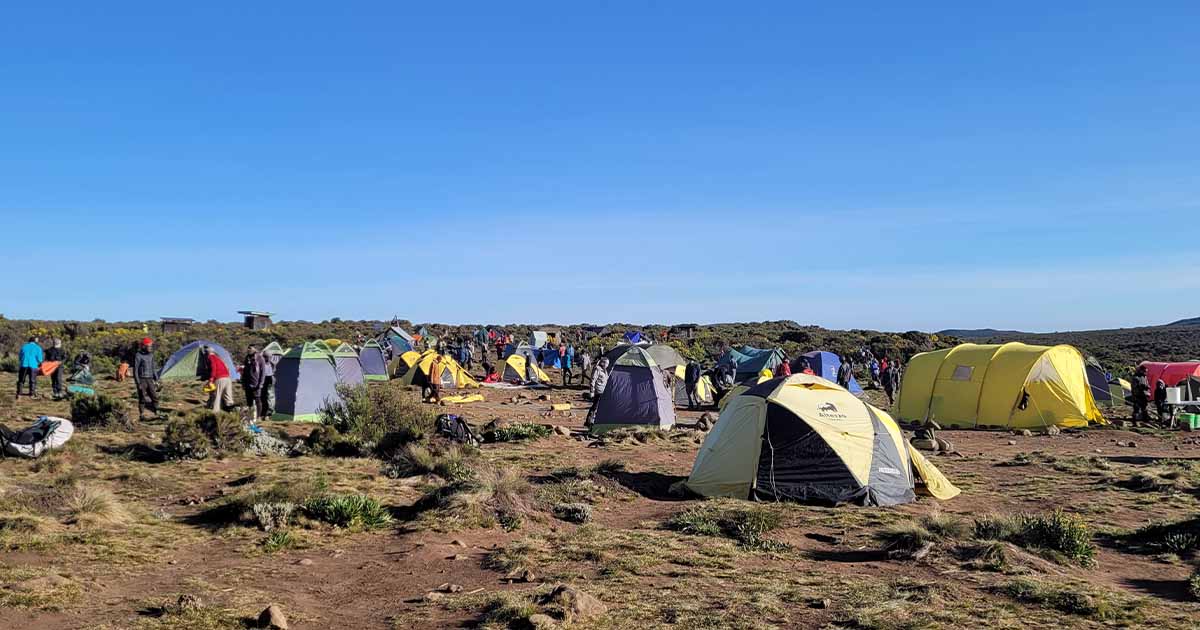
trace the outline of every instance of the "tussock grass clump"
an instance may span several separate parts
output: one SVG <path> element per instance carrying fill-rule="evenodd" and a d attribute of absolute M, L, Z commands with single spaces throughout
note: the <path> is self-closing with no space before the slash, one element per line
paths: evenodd
<path fill-rule="evenodd" d="M 342 436 L 358 445 L 361 449 L 385 456 L 407 443 L 423 441 L 436 433 L 436 416 L 424 407 L 416 396 L 393 385 L 385 384 L 373 387 L 338 385 L 339 400 L 329 400 L 322 410 L 322 423 L 334 429 Z"/>
<path fill-rule="evenodd" d="M 1193 599 L 1200 601 L 1200 569 L 1197 569 L 1189 579 L 1187 585 L 1188 592 Z"/>
<path fill-rule="evenodd" d="M 835 618 L 841 627 L 877 630 L 912 630 L 929 627 L 928 616 L 930 610 L 940 608 L 939 602 L 942 598 L 939 584 L 909 579 L 898 579 L 889 582 L 866 581 L 854 585 L 846 595 L 844 611 L 836 613 Z"/>
<path fill-rule="evenodd" d="M 540 611 L 537 605 L 530 597 L 514 593 L 502 593 L 492 597 L 485 602 L 478 621 L 481 625 L 492 624 L 513 628 L 520 627 L 530 627 L 528 619 Z"/>
<path fill-rule="evenodd" d="M 134 427 L 135 423 L 129 413 L 126 405 L 120 398 L 100 393 L 93 396 L 81 395 L 74 395 L 71 399 L 71 419 L 74 424 L 82 429 L 93 428 L 107 428 L 118 427 L 128 430 Z"/>
<path fill-rule="evenodd" d="M 393 520 L 391 514 L 376 500 L 365 495 L 345 494 L 327 494 L 308 499 L 303 506 L 304 513 L 311 518 L 339 527 L 354 529 L 377 529 L 389 525 Z"/>
<path fill-rule="evenodd" d="M 436 441 L 429 444 L 413 443 L 407 444 L 391 455 L 383 466 L 383 473 L 390 478 L 402 478 L 426 474 L 434 474 L 452 483 L 466 482 L 475 474 L 472 465 L 478 458 L 479 452 L 476 448 L 446 441 Z"/>
<path fill-rule="evenodd" d="M 561 503 L 553 506 L 553 514 L 559 519 L 573 523 L 582 524 L 589 522 L 592 517 L 592 509 L 591 505 L 584 503 Z"/>
<path fill-rule="evenodd" d="M 129 513 L 113 494 L 106 490 L 88 486 L 79 486 L 65 498 L 66 523 L 102 527 L 120 525 L 131 519 Z"/>
<path fill-rule="evenodd" d="M 752 505 L 723 507 L 706 502 L 686 509 L 671 516 L 664 524 L 666 528 L 686 534 L 708 536 L 721 536 L 735 540 L 743 548 L 761 551 L 774 551 L 786 548 L 787 544 L 765 538 L 765 534 L 780 527 L 783 519 L 779 513 L 764 507 Z"/>
<path fill-rule="evenodd" d="M 238 414 L 229 412 L 213 412 L 209 410 L 204 410 L 188 417 L 172 419 L 165 428 L 162 443 L 164 453 L 168 459 L 188 459 L 201 460 L 209 457 L 242 452 L 250 445 L 251 437 Z"/>
<path fill-rule="evenodd" d="M 1138 471 L 1118 483 L 1120 487 L 1139 492 L 1177 492 L 1191 490 L 1194 486 L 1193 474 L 1189 468 L 1174 466 L 1160 466 Z"/>
<path fill-rule="evenodd" d="M 1022 547 L 1049 555 L 1053 558 L 1068 561 L 1087 567 L 1094 565 L 1096 549 L 1089 526 L 1080 516 L 1065 513 L 1060 509 L 1048 514 L 1021 514 L 1010 517 L 999 516 L 976 520 L 974 528 L 975 537 L 981 540 L 997 540 L 1011 542 Z"/>
<path fill-rule="evenodd" d="M 934 513 L 915 520 L 906 520 L 891 524 L 875 534 L 876 538 L 881 541 L 887 550 L 908 552 L 915 551 L 933 543 L 950 540 L 960 540 L 969 536 L 971 529 L 967 523 L 958 517 Z"/>
<path fill-rule="evenodd" d="M 301 545 L 298 537 L 289 530 L 276 530 L 267 535 L 260 544 L 263 551 L 268 554 L 275 553 L 281 550 L 299 548 Z"/>
<path fill-rule="evenodd" d="M 1081 589 L 1077 582 L 1062 586 L 1025 578 L 1019 578 L 997 587 L 999 592 L 1019 602 L 1054 609 L 1064 613 L 1104 621 L 1130 621 L 1136 619 L 1141 602 L 1136 600 L 1119 598 L 1113 594 L 1094 590 Z"/>
<path fill-rule="evenodd" d="M 430 526 L 436 530 L 443 531 L 466 527 L 492 527 L 498 524 L 507 530 L 516 530 L 533 511 L 531 498 L 532 486 L 524 474 L 515 468 L 498 467 L 479 460 L 468 463 L 469 474 L 464 474 L 460 480 L 450 482 L 428 493 L 417 503 L 417 507 L 425 512 L 425 518 L 432 522 Z"/>

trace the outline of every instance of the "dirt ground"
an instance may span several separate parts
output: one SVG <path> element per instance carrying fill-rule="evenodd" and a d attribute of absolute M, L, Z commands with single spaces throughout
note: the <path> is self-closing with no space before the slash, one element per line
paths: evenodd
<path fill-rule="evenodd" d="M 163 423 L 145 421 L 133 430 L 80 431 L 64 451 L 39 461 L 4 459 L 0 468 L 0 628 L 249 628 L 270 602 L 282 606 L 294 628 L 424 628 L 504 626 L 497 602 L 524 601 L 558 583 L 572 583 L 607 604 L 607 612 L 572 626 L 592 628 L 694 628 L 1200 627 L 1200 607 L 1186 591 L 1195 564 L 1188 552 L 1145 554 L 1113 541 L 1114 536 L 1154 521 L 1173 522 L 1196 517 L 1200 490 L 1184 477 L 1174 487 L 1134 488 L 1124 481 L 1168 462 L 1187 469 L 1200 459 L 1200 434 L 1127 426 L 1031 437 L 998 432 L 943 431 L 960 454 L 930 458 L 964 492 L 946 503 L 926 498 L 899 508 L 767 506 L 784 520 L 769 536 L 782 544 L 765 550 L 745 549 L 728 538 L 680 534 L 663 526 L 672 515 L 704 502 L 671 495 L 670 484 L 685 478 L 704 434 L 694 429 L 607 445 L 557 434 L 535 441 L 485 444 L 483 456 L 536 481 L 563 467 L 585 468 L 610 459 L 624 464 L 611 489 L 594 498 L 592 523 L 580 526 L 542 513 L 516 529 L 433 527 L 414 515 L 414 503 L 438 481 L 429 478 L 389 479 L 377 459 L 259 456 L 176 462 L 157 458 Z M 922 560 L 889 559 L 875 536 L 884 527 L 931 514 L 971 521 L 991 515 L 1043 513 L 1060 508 L 1085 519 L 1099 544 L 1094 568 L 1056 561 L 1009 545 L 1010 570 L 982 569 L 942 545 Z M 263 546 L 265 532 L 242 525 L 215 526 L 200 518 L 206 507 L 248 484 L 303 481 L 321 477 L 330 488 L 375 496 L 398 516 L 394 526 L 369 532 L 320 527 L 299 532 L 299 545 L 271 553 Z M 114 523 L 44 519 L 22 526 L 2 501 L 16 492 L 66 478 L 113 493 L 128 516 Z M 552 389 L 547 401 L 510 402 L 516 392 L 485 389 L 486 402 L 448 407 L 478 426 L 498 417 L 581 429 L 586 405 L 581 389 Z M 1068 611 L 1053 602 L 1020 601 L 1003 588 L 1019 578 L 1088 592 L 1119 610 Z M 69 416 L 67 403 L 48 400 L 49 381 L 42 379 L 42 400 L 12 399 L 15 376 L 0 373 L 0 423 L 20 427 L 41 414 Z M 198 384 L 168 388 L 166 407 L 174 413 L 196 406 L 200 397 Z M 122 396 L 135 409 L 133 384 L 103 380 L 100 390 Z M 513 565 L 532 571 L 532 581 L 510 580 Z M 197 598 L 187 614 L 176 611 L 181 595 Z M 680 411 L 680 425 L 693 424 L 701 412 Z M 548 412 L 554 402 L 573 402 L 572 412 Z M 286 426 L 290 434 L 304 435 L 312 426 Z M 516 557 L 519 562 L 497 563 L 496 557 Z"/>

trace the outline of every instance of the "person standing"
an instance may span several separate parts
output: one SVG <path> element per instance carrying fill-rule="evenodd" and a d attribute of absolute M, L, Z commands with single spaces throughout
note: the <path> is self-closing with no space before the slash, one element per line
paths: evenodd
<path fill-rule="evenodd" d="M 426 379 L 426 383 L 423 388 L 422 395 L 426 402 L 435 403 L 441 403 L 441 374 L 444 366 L 443 359 L 441 354 L 436 354 L 431 362 L 429 372 Z M 415 367 L 412 369 L 419 369 L 419 367 Z"/>
<path fill-rule="evenodd" d="M 207 353 L 209 364 L 208 381 L 214 388 L 211 394 L 209 405 L 212 411 L 219 412 L 225 409 L 229 409 L 234 406 L 233 387 L 230 372 L 228 367 L 216 352 L 209 348 Z"/>
<path fill-rule="evenodd" d="M 685 389 L 687 397 L 689 410 L 694 410 L 698 405 L 699 398 L 697 394 L 697 390 L 701 375 L 701 367 L 699 363 L 694 360 L 690 360 L 685 367 Z"/>
<path fill-rule="evenodd" d="M 850 381 L 853 377 L 852 366 L 852 359 L 847 358 L 840 365 L 836 376 L 837 380 L 837 384 L 844 388 L 848 389 Z"/>
<path fill-rule="evenodd" d="M 583 384 L 585 380 L 591 382 L 591 371 L 593 362 L 591 353 L 585 347 L 580 354 L 581 376 L 581 384 Z"/>
<path fill-rule="evenodd" d="M 790 360 L 786 356 L 781 363 L 778 368 L 778 376 L 786 377 L 791 376 L 793 372 L 791 367 Z"/>
<path fill-rule="evenodd" d="M 1169 413 L 1169 407 L 1167 404 L 1167 388 L 1163 379 L 1157 379 L 1153 393 L 1153 399 L 1160 424 L 1166 425 L 1170 422 Z"/>
<path fill-rule="evenodd" d="M 609 363 L 607 357 L 603 357 L 598 362 L 595 370 L 592 375 L 592 380 L 590 392 L 592 403 L 585 420 L 585 427 L 591 427 L 594 423 L 596 414 L 600 400 L 606 389 L 608 377 L 607 368 Z"/>
<path fill-rule="evenodd" d="M 1149 421 L 1148 407 L 1150 389 L 1148 381 L 1147 371 L 1144 365 L 1139 365 L 1135 370 L 1131 390 L 1132 420 L 1137 421 Z"/>
<path fill-rule="evenodd" d="M 256 346 L 251 345 L 248 350 L 241 369 L 241 381 L 248 410 L 248 416 L 253 423 L 259 416 L 259 403 L 261 396 L 261 390 L 263 386 L 264 364 L 264 358 Z"/>
<path fill-rule="evenodd" d="M 559 360 L 559 364 L 562 374 L 562 384 L 564 388 L 570 383 L 571 379 L 570 369 L 566 361 L 567 347 L 565 342 L 560 342 L 558 346 L 557 352 Z"/>
<path fill-rule="evenodd" d="M 565 357 L 565 362 L 564 366 L 570 373 L 568 382 L 573 384 L 573 371 L 575 355 L 576 352 L 573 344 L 568 344 Z"/>
<path fill-rule="evenodd" d="M 138 399 L 139 421 L 143 418 L 145 410 L 149 409 L 156 417 L 159 413 L 157 390 L 159 381 L 153 351 L 153 340 L 148 337 L 143 338 L 135 357 L 133 367 L 133 376 L 137 392 Z"/>
<path fill-rule="evenodd" d="M 36 336 L 30 336 L 26 344 L 19 349 L 19 368 L 15 399 L 19 399 L 22 385 L 28 378 L 28 396 L 36 399 L 36 382 L 41 365 L 44 359 L 43 349 L 37 342 Z"/>
<path fill-rule="evenodd" d="M 893 380 L 893 371 L 885 356 L 880 362 L 880 380 L 882 388 L 888 399 L 889 407 L 894 404 L 894 398 L 895 384 Z"/>
<path fill-rule="evenodd" d="M 536 384 L 541 382 L 538 372 L 537 359 L 531 354 L 525 354 L 526 363 L 525 370 L 525 379 L 527 384 Z"/>
<path fill-rule="evenodd" d="M 63 349 L 63 345 L 61 339 L 54 338 L 52 342 L 52 347 L 45 352 L 45 361 L 58 363 L 51 375 L 53 395 L 53 399 L 57 400 L 62 398 L 66 395 L 63 376 L 65 371 L 67 355 Z"/>
<path fill-rule="evenodd" d="M 274 411 L 275 397 L 274 387 L 275 383 L 275 368 L 281 356 L 277 354 L 263 354 L 262 379 L 262 386 L 260 390 L 260 398 L 257 411 L 261 420 L 265 421 L 270 419 Z"/>

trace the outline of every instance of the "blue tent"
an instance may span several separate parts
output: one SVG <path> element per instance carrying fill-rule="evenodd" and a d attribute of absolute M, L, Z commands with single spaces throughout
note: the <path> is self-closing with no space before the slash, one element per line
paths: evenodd
<path fill-rule="evenodd" d="M 738 382 L 756 378 L 765 369 L 770 369 L 774 373 L 785 357 L 780 349 L 760 349 L 749 346 L 741 346 L 737 348 L 730 348 L 718 358 L 718 365 L 733 365 L 736 372 L 735 378 Z"/>
<path fill-rule="evenodd" d="M 540 356 L 539 361 L 543 367 L 561 368 L 561 362 L 557 348 L 545 348 L 538 350 Z"/>
<path fill-rule="evenodd" d="M 837 373 L 842 363 L 840 357 L 835 353 L 824 351 L 814 351 L 802 355 L 807 361 L 814 374 L 833 382 L 837 382 Z M 863 389 L 852 375 L 848 387 L 850 393 L 859 394 L 863 393 Z M 799 359 L 792 364 L 793 372 L 798 372 L 797 366 Z"/>
<path fill-rule="evenodd" d="M 625 341 L 630 344 L 637 344 L 643 341 L 642 333 L 638 331 L 629 331 L 625 333 L 624 338 Z"/>

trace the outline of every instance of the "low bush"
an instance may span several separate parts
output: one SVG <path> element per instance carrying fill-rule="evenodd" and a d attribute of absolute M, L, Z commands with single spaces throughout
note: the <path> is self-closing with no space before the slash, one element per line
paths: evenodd
<path fill-rule="evenodd" d="M 313 519 L 339 527 L 357 529 L 376 529 L 384 527 L 392 522 L 392 516 L 378 501 L 365 495 L 343 494 L 325 494 L 308 499 L 304 504 L 303 508 L 306 515 Z"/>
<path fill-rule="evenodd" d="M 485 440 L 491 442 L 509 442 L 541 439 L 553 435 L 553 429 L 545 425 L 533 423 L 513 423 L 498 427 L 483 436 Z"/>
<path fill-rule="evenodd" d="M 251 510 L 260 528 L 265 532 L 270 532 L 286 528 L 290 523 L 297 504 L 289 502 L 260 502 L 252 505 Z"/>
<path fill-rule="evenodd" d="M 163 450 L 168 459 L 205 459 L 209 457 L 242 452 L 250 446 L 252 437 L 239 416 L 235 413 L 204 410 L 187 417 L 172 419 L 165 428 L 163 438 Z"/>
<path fill-rule="evenodd" d="M 11 373 L 17 373 L 19 370 L 19 359 L 13 355 L 9 357 L 0 358 L 0 372 Z"/>
<path fill-rule="evenodd" d="M 1200 516 L 1181 521 L 1171 522 L 1154 522 L 1126 533 L 1115 535 L 1112 541 L 1125 549 L 1137 553 L 1173 553 L 1181 555 L 1200 549 Z"/>
<path fill-rule="evenodd" d="M 67 516 L 66 522 L 90 526 L 112 526 L 122 524 L 129 520 L 129 513 L 113 494 L 106 490 L 84 486 L 79 486 L 66 497 L 65 509 Z"/>
<path fill-rule="evenodd" d="M 434 474 L 451 483 L 467 482 L 474 474 L 471 464 L 478 456 L 478 451 L 472 447 L 464 446 L 451 442 L 436 442 L 429 444 L 409 443 L 389 457 L 383 467 L 383 473 L 390 478 L 403 478 L 426 474 Z"/>
<path fill-rule="evenodd" d="M 261 546 L 264 552 L 270 554 L 286 549 L 292 549 L 299 546 L 298 538 L 289 530 L 277 530 L 272 532 L 261 542 Z"/>
<path fill-rule="evenodd" d="M 1189 579 L 1187 585 L 1188 592 L 1193 599 L 1200 601 L 1200 569 L 1197 569 Z"/>
<path fill-rule="evenodd" d="M 924 516 L 917 520 L 907 520 L 898 522 L 886 527 L 875 534 L 876 538 L 884 543 L 885 549 L 906 552 L 915 551 L 929 544 L 949 540 L 959 540 L 967 537 L 972 530 L 966 522 L 955 516 L 936 513 Z"/>
<path fill-rule="evenodd" d="M 1097 591 L 1081 590 L 1076 583 L 1065 587 L 1029 579 L 1020 578 L 1001 585 L 997 590 L 1019 602 L 1050 608 L 1069 614 L 1105 621 L 1128 621 L 1135 617 L 1140 603 L 1134 600 L 1121 600 L 1110 594 Z"/>
<path fill-rule="evenodd" d="M 480 461 L 471 461 L 465 464 L 467 471 L 459 481 L 450 482 L 430 492 L 417 503 L 418 509 L 426 512 L 425 517 L 434 520 L 430 527 L 444 531 L 464 527 L 491 527 L 498 524 L 507 530 L 514 530 L 520 527 L 525 517 L 533 512 L 531 497 L 532 487 L 527 478 L 516 468 L 499 467 Z"/>
<path fill-rule="evenodd" d="M 1049 514 L 1021 514 L 1014 517 L 992 517 L 975 521 L 974 533 L 977 539 L 1007 541 L 1026 548 L 1060 557 L 1085 567 L 1094 565 L 1096 549 L 1089 526 L 1080 516 L 1064 513 L 1061 509 Z"/>
<path fill-rule="evenodd" d="M 134 423 L 123 401 L 115 397 L 104 394 L 98 393 L 94 396 L 80 395 L 74 395 L 71 399 L 71 421 L 80 428 L 105 428 L 118 427 L 126 429 L 132 429 Z"/>
<path fill-rule="evenodd" d="M 741 506 L 725 508 L 707 504 L 701 504 L 684 510 L 671 516 L 664 525 L 669 529 L 692 535 L 722 536 L 735 540 L 742 547 L 753 550 L 770 551 L 786 548 L 786 544 L 765 538 L 765 534 L 779 527 L 782 523 L 782 518 L 779 513 L 759 506 Z"/>
<path fill-rule="evenodd" d="M 340 434 L 366 451 L 372 451 L 385 455 L 407 443 L 421 441 L 434 434 L 436 429 L 436 417 L 422 405 L 416 396 L 395 386 L 385 384 L 375 387 L 338 385 L 338 390 L 341 400 L 328 402 L 322 410 L 322 423 L 335 429 Z"/>
<path fill-rule="evenodd" d="M 342 435 L 337 429 L 329 425 L 315 427 L 304 442 L 305 446 L 311 454 L 329 457 L 361 457 L 364 453 L 358 441 Z"/>

